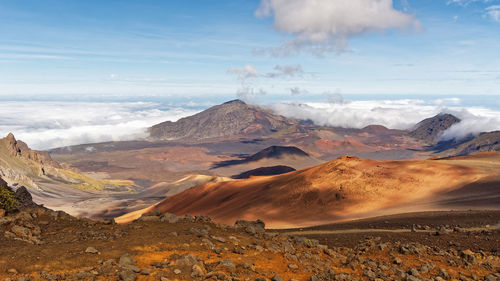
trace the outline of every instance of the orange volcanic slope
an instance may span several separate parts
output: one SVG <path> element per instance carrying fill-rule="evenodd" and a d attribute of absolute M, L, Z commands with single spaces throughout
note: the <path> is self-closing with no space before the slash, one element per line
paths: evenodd
<path fill-rule="evenodd" d="M 466 161 L 443 161 L 429 160 L 407 161 L 377 161 L 345 156 L 324 164 L 281 175 L 265 177 L 254 177 L 244 180 L 201 185 L 182 192 L 159 203 L 153 208 L 179 215 L 190 214 L 206 214 L 221 222 L 232 224 L 237 219 L 262 219 L 271 227 L 284 227 L 313 225 L 372 212 L 386 208 L 404 205 L 409 202 L 430 198 L 437 193 L 452 190 L 465 184 L 489 177 L 494 175 L 477 165 L 468 165 Z"/>

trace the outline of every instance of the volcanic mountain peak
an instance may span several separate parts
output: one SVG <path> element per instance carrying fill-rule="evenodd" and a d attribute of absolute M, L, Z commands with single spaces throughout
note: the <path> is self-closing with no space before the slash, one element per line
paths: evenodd
<path fill-rule="evenodd" d="M 440 136 L 440 134 L 449 128 L 453 125 L 460 122 L 461 120 L 453 115 L 449 114 L 442 113 L 432 117 L 424 120 L 418 123 L 413 131 L 409 132 L 409 136 L 417 139 L 422 140 L 428 143 L 435 143 Z"/>
<path fill-rule="evenodd" d="M 282 116 L 275 115 L 261 108 L 247 104 L 240 100 L 234 100 L 210 108 L 195 115 L 183 118 L 175 122 L 168 121 L 155 125 L 149 129 L 151 138 L 155 139 L 174 140 L 178 139 L 191 140 L 235 136 L 264 135 L 268 135 L 294 124 L 295 122 L 287 119 Z"/>
<path fill-rule="evenodd" d="M 361 129 L 364 131 L 366 131 L 372 133 L 386 133 L 392 131 L 386 127 L 382 125 L 369 125 Z"/>
<path fill-rule="evenodd" d="M 243 101 L 239 99 L 235 99 L 235 100 L 228 101 L 223 103 L 224 104 L 234 104 L 245 105 L 247 104 Z"/>

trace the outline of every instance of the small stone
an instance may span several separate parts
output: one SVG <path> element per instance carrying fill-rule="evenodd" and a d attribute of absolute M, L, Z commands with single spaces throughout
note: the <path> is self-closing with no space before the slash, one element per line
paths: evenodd
<path fill-rule="evenodd" d="M 255 267 L 251 264 L 247 262 L 243 262 L 241 265 L 243 268 L 248 270 L 255 271 Z"/>
<path fill-rule="evenodd" d="M 99 251 L 95 248 L 93 247 L 89 247 L 84 251 L 87 253 L 93 254 L 97 254 L 98 252 Z"/>
<path fill-rule="evenodd" d="M 397 265 L 401 265 L 402 264 L 402 260 L 400 258 L 396 257 L 393 261 L 393 263 Z"/>
<path fill-rule="evenodd" d="M 294 264 L 289 264 L 288 267 L 289 268 L 293 270 L 295 270 L 299 268 L 298 265 Z"/>
<path fill-rule="evenodd" d="M 16 269 L 12 268 L 10 269 L 8 269 L 7 273 L 12 274 L 18 274 L 18 271 Z"/>
<path fill-rule="evenodd" d="M 309 281 L 320 281 L 320 279 L 316 276 L 314 275 L 310 277 Z"/>
<path fill-rule="evenodd" d="M 127 253 L 127 254 L 122 255 L 120 258 L 119 263 L 121 266 L 128 265 L 135 265 L 136 262 L 135 259 L 133 259 L 131 255 Z"/>
<path fill-rule="evenodd" d="M 201 266 L 196 264 L 197 265 L 193 265 L 192 270 L 191 276 L 194 277 L 203 277 L 205 275 L 205 271 Z"/>
<path fill-rule="evenodd" d="M 224 243 L 227 241 L 223 238 L 222 237 L 212 236 L 211 238 L 219 242 Z"/>
<path fill-rule="evenodd" d="M 365 276 L 371 278 L 375 278 L 376 276 L 376 275 L 372 270 L 368 269 L 369 270 L 365 270 L 363 274 Z"/>
<path fill-rule="evenodd" d="M 142 275 L 150 275 L 151 271 L 147 269 L 142 269 L 140 273 Z"/>
<path fill-rule="evenodd" d="M 217 267 L 219 269 L 231 272 L 235 272 L 236 271 L 236 267 L 234 263 L 231 259 L 225 259 L 221 261 Z"/>
<path fill-rule="evenodd" d="M 273 281 L 283 281 L 283 279 L 277 274 L 276 274 L 270 279 Z"/>
<path fill-rule="evenodd" d="M 447 278 L 448 280 L 449 276 L 446 270 L 442 269 L 439 269 L 438 276 L 446 280 Z"/>
<path fill-rule="evenodd" d="M 120 279 L 124 281 L 135 281 L 137 278 L 136 274 L 131 270 L 127 269 L 120 271 Z"/>

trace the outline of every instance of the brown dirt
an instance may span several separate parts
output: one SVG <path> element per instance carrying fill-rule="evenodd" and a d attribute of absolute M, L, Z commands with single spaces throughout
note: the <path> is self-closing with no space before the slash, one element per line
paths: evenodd
<path fill-rule="evenodd" d="M 420 211 L 438 209 L 440 208 L 432 205 L 438 194 L 446 194 L 467 184 L 473 183 L 499 174 L 490 167 L 500 164 L 497 158 L 487 159 L 488 165 L 478 164 L 474 161 L 443 161 L 425 160 L 403 161 L 379 161 L 349 157 L 342 157 L 333 161 L 314 167 L 278 176 L 258 177 L 238 181 L 201 185 L 166 199 L 155 207 L 160 210 L 181 215 L 188 213 L 195 214 L 206 214 L 223 223 L 230 223 L 239 218 L 251 220 L 262 219 L 268 222 L 270 226 L 278 228 L 308 226 L 335 221 L 372 216 L 378 212 L 383 213 L 400 213 L 403 208 Z M 500 189 L 496 189 L 497 195 Z"/>
<path fill-rule="evenodd" d="M 497 252 L 482 242 L 490 240 L 498 245 L 499 233 L 486 234 L 479 232 L 471 233 L 467 239 L 472 247 L 468 244 L 456 245 L 465 241 L 462 235 L 444 235 L 438 238 L 441 243 L 433 244 L 434 237 L 416 239 L 421 234 L 403 235 L 396 234 L 378 235 L 384 242 L 389 241 L 397 245 L 414 241 L 418 241 L 424 245 L 435 246 L 452 253 L 465 248 L 483 251 L 484 257 L 478 259 L 479 263 L 465 266 L 457 253 L 452 258 L 435 253 L 423 254 L 401 254 L 397 252 L 398 245 L 382 249 L 371 247 L 366 250 L 358 250 L 368 241 L 381 241 L 376 239 L 367 240 L 368 236 L 364 234 L 329 237 L 321 236 L 317 237 L 334 248 L 331 256 L 313 245 L 307 247 L 295 245 L 297 255 L 302 258 L 297 262 L 291 261 L 284 252 L 272 250 L 274 246 L 295 239 L 280 235 L 252 236 L 237 230 L 209 222 L 182 221 L 174 224 L 158 222 L 136 222 L 126 225 L 107 225 L 87 220 L 76 219 L 62 214 L 56 215 L 40 211 L 33 223 L 41 226 L 42 233 L 41 238 L 45 243 L 37 246 L 20 241 L 0 239 L 0 278 L 30 276 L 37 281 L 43 270 L 55 274 L 68 274 L 73 277 L 79 272 L 87 272 L 98 271 L 100 261 L 111 259 L 117 260 L 122 254 L 129 253 L 137 260 L 137 266 L 142 269 L 151 269 L 152 275 L 138 275 L 138 280 L 159 280 L 161 276 L 174 280 L 192 280 L 189 268 L 180 268 L 184 271 L 179 275 L 175 275 L 172 267 L 161 269 L 154 269 L 150 264 L 177 255 L 193 254 L 204 259 L 206 268 L 213 271 L 219 261 L 229 258 L 237 265 L 238 269 L 231 277 L 240 279 L 261 277 L 270 278 L 275 274 L 286 280 L 293 278 L 299 280 L 308 280 L 314 274 L 324 274 L 328 269 L 332 269 L 337 273 L 347 273 L 357 280 L 369 280 L 363 275 L 367 266 L 355 261 L 345 261 L 345 257 L 353 254 L 361 260 L 382 263 L 390 266 L 395 257 L 401 258 L 401 269 L 419 268 L 422 264 L 430 262 L 436 264 L 436 268 L 429 273 L 421 274 L 426 277 L 436 276 L 439 268 L 445 269 L 448 273 L 456 275 L 484 277 L 498 269 L 500 259 Z M 225 237 L 226 242 L 213 242 L 222 250 L 220 254 L 216 254 L 202 242 L 203 237 L 197 237 L 193 232 L 193 228 L 209 229 L 211 236 Z M 248 271 L 239 266 L 244 262 L 254 264 L 256 271 Z M 495 215 L 498 213 L 477 213 L 466 219 L 472 221 L 472 217 L 480 218 L 485 214 Z M 99 250 L 98 254 L 85 253 L 85 249 L 90 246 Z M 117 274 L 109 276 L 98 276 L 102 280 L 117 280 Z M 241 246 L 247 249 L 241 254 L 235 253 L 231 250 Z M 229 235 L 238 238 L 238 246 L 229 242 Z M 389 219 L 391 225 L 397 226 L 402 218 Z M 299 270 L 290 270 L 288 264 L 298 264 Z M 6 272 L 13 267 L 20 273 L 15 275 Z M 360 227 L 370 222 L 365 221 L 351 226 Z M 5 231 L 9 225 L 1 225 L 0 232 Z M 258 250 L 254 245 L 263 245 L 262 250 Z M 492 268 L 483 265 L 489 260 Z M 458 220 L 464 214 L 457 214 Z M 171 235 L 175 231 L 179 236 Z M 377 218 L 373 222 L 381 220 Z"/>

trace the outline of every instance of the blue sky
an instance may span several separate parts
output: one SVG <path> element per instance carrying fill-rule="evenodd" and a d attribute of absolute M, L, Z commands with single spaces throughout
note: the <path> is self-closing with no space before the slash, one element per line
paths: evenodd
<path fill-rule="evenodd" d="M 307 51 L 314 43 L 302 41 L 298 52 L 285 55 L 272 55 L 269 50 L 277 50 L 287 42 L 296 42 L 297 34 L 275 26 L 278 20 L 272 13 L 266 17 L 256 17 L 256 12 L 263 1 L 248 0 L 228 1 L 146 1 L 0 0 L 0 96 L 34 95 L 94 95 L 143 96 L 236 97 L 238 92 L 243 97 L 274 95 L 306 97 L 328 93 L 350 95 L 365 94 L 382 95 L 500 95 L 500 5 L 500 0 L 422 0 L 394 1 L 390 8 L 406 17 L 399 23 L 384 22 L 387 26 L 380 28 L 371 28 L 386 20 L 383 16 L 366 24 L 362 32 L 349 30 L 343 33 L 344 42 L 339 46 L 338 34 L 329 35 L 332 50 L 318 54 Z M 351 18 L 336 24 L 359 25 L 364 7 L 356 7 Z M 282 8 L 276 0 L 274 15 Z M 245 76 L 250 66 L 255 75 Z M 288 73 L 282 69 L 296 69 Z M 360 4 L 371 0 L 358 0 Z M 307 25 L 309 19 L 305 18 L 303 24 Z"/>

